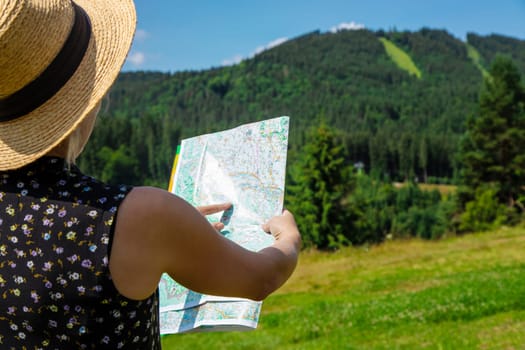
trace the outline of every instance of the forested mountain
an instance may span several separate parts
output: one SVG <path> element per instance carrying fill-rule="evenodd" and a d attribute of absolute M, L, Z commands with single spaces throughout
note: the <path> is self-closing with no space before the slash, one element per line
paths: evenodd
<path fill-rule="evenodd" d="M 403 180 L 417 177 L 422 181 L 450 181 L 459 170 L 455 156 L 467 117 L 477 113 L 479 94 L 486 71 L 497 53 L 511 57 L 521 72 L 525 74 L 525 41 L 498 35 L 482 36 L 472 33 L 467 36 L 467 42 L 461 41 L 445 31 L 425 28 L 415 32 L 355 30 L 332 33 L 312 32 L 279 45 L 237 65 L 200 71 L 171 73 L 149 72 L 123 73 L 107 97 L 92 138 L 80 160 L 80 166 L 86 171 L 108 181 L 137 184 L 148 183 L 166 186 L 176 146 L 181 138 L 231 127 L 244 123 L 284 115 L 291 116 L 290 163 L 307 141 L 308 128 L 323 123 L 337 130 L 348 155 L 348 164 L 363 162 L 366 173 L 393 180 Z"/>

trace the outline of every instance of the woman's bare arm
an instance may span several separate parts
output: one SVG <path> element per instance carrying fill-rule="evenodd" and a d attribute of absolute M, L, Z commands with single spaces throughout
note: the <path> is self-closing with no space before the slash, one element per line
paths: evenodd
<path fill-rule="evenodd" d="M 281 215 L 273 218 L 262 227 L 275 236 L 276 240 L 273 245 L 258 252 L 252 252 L 221 236 L 199 211 L 180 198 L 166 191 L 149 187 L 137 187 L 130 192 L 120 207 L 117 220 L 110 261 L 110 271 L 116 287 L 122 294 L 132 299 L 144 299 L 156 289 L 162 272 L 166 272 L 180 283 L 195 291 L 208 294 L 243 297 L 259 300 L 264 298 L 285 282 L 294 270 L 300 246 L 300 236 L 292 215 L 286 211 Z M 207 211 L 219 211 L 228 208 L 219 206 L 214 208 L 208 206 Z"/>

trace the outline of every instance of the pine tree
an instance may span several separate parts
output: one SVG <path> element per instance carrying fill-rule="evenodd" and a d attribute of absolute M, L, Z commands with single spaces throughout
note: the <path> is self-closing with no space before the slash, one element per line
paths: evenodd
<path fill-rule="evenodd" d="M 479 116 L 467 119 L 467 130 L 461 145 L 462 179 L 470 193 L 475 193 L 477 189 L 487 184 L 497 187 L 496 194 L 499 201 L 511 207 L 519 207 L 523 212 L 523 205 L 518 199 L 524 194 L 523 187 L 525 183 L 525 154 L 522 149 L 525 142 L 525 90 L 521 82 L 521 77 L 518 69 L 509 58 L 498 56 L 490 67 L 490 76 L 485 80 L 479 101 Z"/>
<path fill-rule="evenodd" d="M 343 200 L 352 187 L 351 168 L 345 164 L 344 148 L 336 136 L 335 132 L 323 123 L 318 128 L 313 128 L 308 135 L 307 143 L 298 156 L 298 160 L 291 168 L 291 183 L 288 187 L 287 205 L 296 216 L 299 227 L 303 235 L 304 246 L 334 249 L 349 242 L 349 234 L 346 219 L 346 215 Z"/>

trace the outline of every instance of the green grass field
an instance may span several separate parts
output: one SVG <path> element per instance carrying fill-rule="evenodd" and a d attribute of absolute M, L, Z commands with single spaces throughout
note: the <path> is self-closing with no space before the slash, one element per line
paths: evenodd
<path fill-rule="evenodd" d="M 410 74 L 415 76 L 420 79 L 422 75 L 421 71 L 420 71 L 407 53 L 397 46 L 392 42 L 385 38 L 378 39 L 382 42 L 388 55 L 399 68 L 406 71 Z"/>
<path fill-rule="evenodd" d="M 416 240 L 392 241 L 376 246 L 343 249 L 335 253 L 303 252 L 296 273 L 282 288 L 264 302 L 258 330 L 250 332 L 176 335 L 163 338 L 163 349 L 410 349 L 525 349 L 525 227 L 499 229 L 495 232 L 468 235 L 461 237 L 450 237 L 437 242 Z"/>

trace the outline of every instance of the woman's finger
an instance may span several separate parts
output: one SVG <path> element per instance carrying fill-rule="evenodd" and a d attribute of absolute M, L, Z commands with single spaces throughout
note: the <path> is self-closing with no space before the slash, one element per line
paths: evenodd
<path fill-rule="evenodd" d="M 218 231 L 222 231 L 220 230 L 224 229 L 225 225 L 224 224 L 220 222 L 217 222 L 212 224 L 214 228 Z"/>
<path fill-rule="evenodd" d="M 208 215 L 223 211 L 224 211 L 230 208 L 232 204 L 230 203 L 222 203 L 218 204 L 215 204 L 202 206 L 198 206 L 197 209 L 202 215 Z"/>

